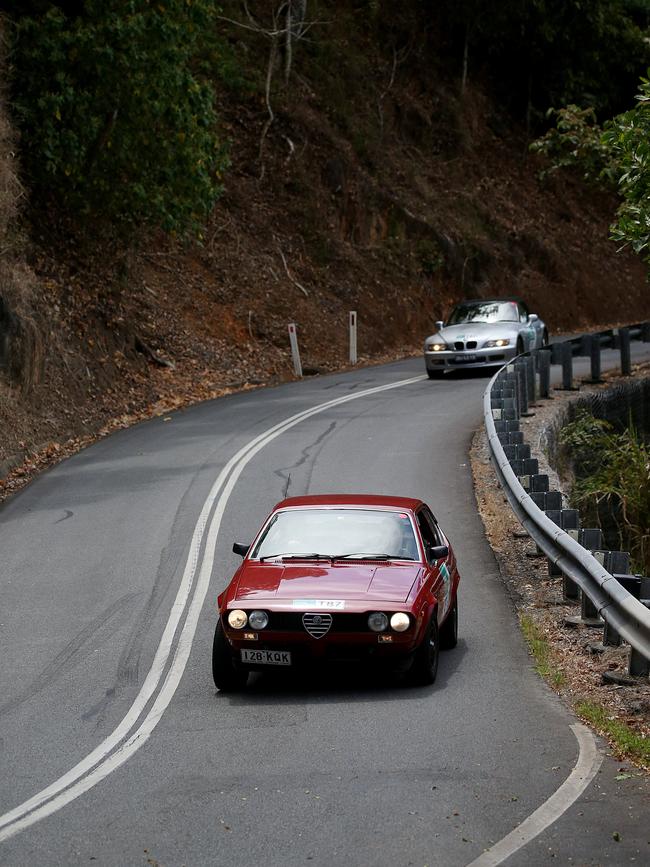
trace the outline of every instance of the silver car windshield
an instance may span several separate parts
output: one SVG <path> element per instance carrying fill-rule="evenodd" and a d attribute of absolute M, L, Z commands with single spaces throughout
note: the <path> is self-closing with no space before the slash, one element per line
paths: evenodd
<path fill-rule="evenodd" d="M 250 556 L 255 559 L 308 554 L 313 558 L 318 555 L 351 559 L 364 556 L 412 560 L 420 559 L 411 519 L 406 513 L 378 510 L 317 508 L 281 511 L 275 514 L 265 529 Z"/>
<path fill-rule="evenodd" d="M 513 322 L 519 321 L 519 309 L 516 302 L 506 301 L 508 302 L 493 302 L 462 304 L 457 305 L 453 310 L 446 324 L 450 326 L 466 323 L 482 322 L 487 323 L 504 321 Z"/>

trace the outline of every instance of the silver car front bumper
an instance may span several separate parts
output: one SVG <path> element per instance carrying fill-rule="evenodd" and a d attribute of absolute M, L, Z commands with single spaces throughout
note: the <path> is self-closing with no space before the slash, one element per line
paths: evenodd
<path fill-rule="evenodd" d="M 498 347 L 483 349 L 456 351 L 425 351 L 424 355 L 427 371 L 447 371 L 471 368 L 498 367 L 513 359 L 516 355 L 516 348 L 511 346 L 502 348 Z"/>

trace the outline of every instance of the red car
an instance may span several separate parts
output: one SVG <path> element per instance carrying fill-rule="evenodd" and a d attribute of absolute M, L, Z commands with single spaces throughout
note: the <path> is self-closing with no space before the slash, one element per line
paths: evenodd
<path fill-rule="evenodd" d="M 452 548 L 425 502 L 409 498 L 365 495 L 319 495 L 286 499 L 275 506 L 251 545 L 235 544 L 232 550 L 245 558 L 226 589 L 218 598 L 218 617 L 213 646 L 213 679 L 218 689 L 226 691 L 245 687 L 250 670 L 284 669 L 311 666 L 318 662 L 373 662 L 390 669 L 406 670 L 414 683 L 433 684 L 437 673 L 439 650 L 455 647 L 457 641 L 459 573 Z"/>

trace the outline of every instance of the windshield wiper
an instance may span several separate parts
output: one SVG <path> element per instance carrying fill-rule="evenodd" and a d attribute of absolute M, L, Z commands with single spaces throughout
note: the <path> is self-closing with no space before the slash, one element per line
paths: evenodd
<path fill-rule="evenodd" d="M 350 559 L 379 560 L 384 561 L 394 559 L 394 555 L 386 554 L 380 554 L 360 552 L 354 552 L 350 553 L 338 555 L 333 555 L 332 560 Z"/>
<path fill-rule="evenodd" d="M 318 553 L 278 553 L 276 554 L 266 555 L 259 558 L 260 562 L 271 559 L 293 560 L 297 559 L 304 560 L 332 560 L 332 556 Z"/>

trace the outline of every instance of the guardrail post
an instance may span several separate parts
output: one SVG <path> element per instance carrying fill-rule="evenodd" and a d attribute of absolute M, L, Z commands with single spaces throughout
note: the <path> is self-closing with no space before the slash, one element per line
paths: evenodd
<path fill-rule="evenodd" d="M 586 593 L 581 591 L 581 619 L 584 624 L 585 625 L 593 627 L 603 627 L 604 622 L 600 617 L 597 609 Z"/>
<path fill-rule="evenodd" d="M 628 668 L 630 676 L 639 677 L 647 677 L 650 673 L 650 660 L 646 659 L 641 653 L 634 648 L 630 646 L 629 668 Z"/>
<path fill-rule="evenodd" d="M 644 343 L 650 343 L 650 322 L 646 322 L 642 324 L 641 333 L 641 338 Z"/>
<path fill-rule="evenodd" d="M 551 364 L 557 365 L 562 363 L 563 343 L 558 342 L 550 344 L 551 358 Z"/>
<path fill-rule="evenodd" d="M 622 375 L 630 375 L 631 371 L 630 330 L 626 327 L 619 329 L 620 350 L 621 364 L 621 371 Z"/>
<path fill-rule="evenodd" d="M 557 525 L 561 526 L 561 509 L 549 509 L 547 508 L 545 512 L 547 518 Z M 560 576 L 562 572 L 558 565 L 551 559 L 547 557 L 547 564 L 549 576 Z"/>
<path fill-rule="evenodd" d="M 571 343 L 567 341 L 561 344 L 562 348 L 561 360 L 562 366 L 562 390 L 576 390 L 573 384 L 573 348 Z"/>
<path fill-rule="evenodd" d="M 615 628 L 609 623 L 605 621 L 602 644 L 606 646 L 620 646 L 622 643 L 622 638 Z"/>
<path fill-rule="evenodd" d="M 641 584 L 642 580 L 639 576 L 612 572 L 612 576 L 636 599 L 640 599 Z M 603 645 L 610 646 L 620 646 L 622 642 L 622 638 L 616 629 L 610 623 L 606 622 L 603 637 Z"/>
<path fill-rule="evenodd" d="M 520 416 L 528 416 L 528 388 L 527 377 L 524 359 L 518 359 L 515 363 L 515 372 L 517 376 L 517 380 L 518 408 Z"/>
<path fill-rule="evenodd" d="M 580 589 L 576 582 L 568 576 L 563 574 L 563 598 L 572 601 L 576 601 L 580 599 Z M 575 541 L 579 541 L 580 531 L 576 521 L 576 526 L 564 528 L 565 530 Z M 562 523 L 566 522 L 571 524 L 571 521 L 567 519 L 563 519 Z M 571 512 L 575 510 L 563 510 L 563 512 Z"/>
<path fill-rule="evenodd" d="M 541 349 L 538 354 L 539 384 L 540 382 L 540 397 L 547 400 L 550 396 L 550 375 L 551 351 L 547 349 Z"/>
<path fill-rule="evenodd" d="M 580 599 L 580 589 L 578 586 L 570 577 L 563 575 L 563 598 L 572 601 L 576 601 Z"/>
<path fill-rule="evenodd" d="M 590 355 L 592 340 L 592 334 L 583 334 L 580 339 L 580 346 L 579 350 L 578 355 L 587 357 Z"/>
<path fill-rule="evenodd" d="M 562 509 L 560 513 L 560 526 L 577 541 L 579 532 L 579 514 L 577 510 L 573 509 Z M 578 600 L 580 596 L 580 590 L 578 586 L 569 576 L 563 575 L 563 597 L 568 600 Z"/>
<path fill-rule="evenodd" d="M 536 400 L 536 384 L 535 361 L 533 357 L 529 356 L 525 356 L 524 361 L 527 378 L 527 391 L 529 404 L 535 405 Z"/>
<path fill-rule="evenodd" d="M 591 370 L 589 383 L 598 383 L 602 382 L 601 373 L 601 349 L 600 334 L 593 334 L 589 335 L 590 341 L 590 360 Z"/>

